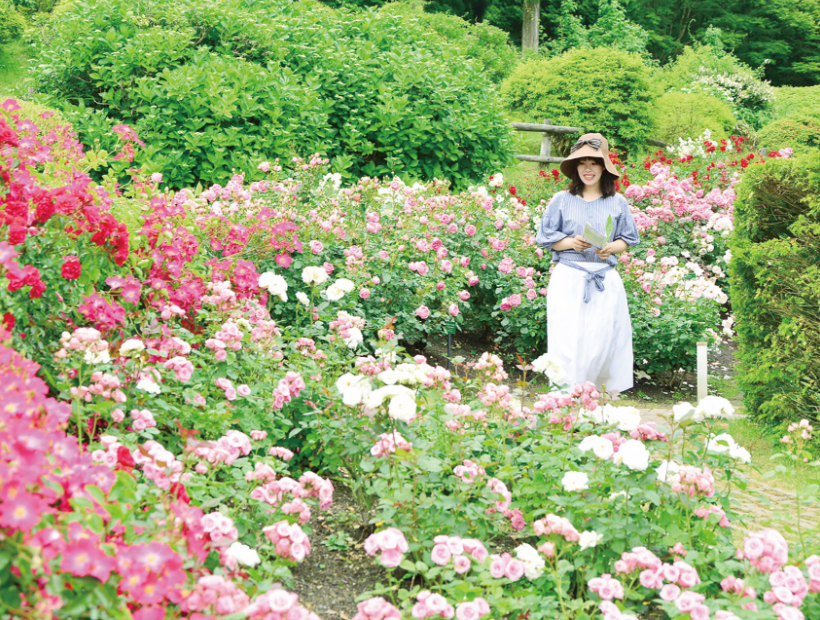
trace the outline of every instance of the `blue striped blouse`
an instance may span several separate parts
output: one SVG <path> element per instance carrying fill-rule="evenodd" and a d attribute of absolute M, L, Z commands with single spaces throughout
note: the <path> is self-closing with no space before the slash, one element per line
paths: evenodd
<path fill-rule="evenodd" d="M 536 238 L 536 244 L 552 253 L 552 262 L 558 262 L 560 253 L 560 260 L 572 262 L 595 262 L 615 265 L 618 259 L 612 254 L 607 261 L 602 261 L 594 252 L 594 247 L 579 253 L 574 250 L 552 251 L 553 245 L 565 237 L 581 235 L 587 222 L 601 233 L 605 232 L 607 218 L 611 213 L 614 226 L 614 231 L 610 241 L 622 239 L 631 247 L 640 244 L 640 236 L 626 199 L 620 194 L 605 198 L 600 198 L 589 202 L 564 190 L 555 194 L 549 203 L 541 219 Z"/>

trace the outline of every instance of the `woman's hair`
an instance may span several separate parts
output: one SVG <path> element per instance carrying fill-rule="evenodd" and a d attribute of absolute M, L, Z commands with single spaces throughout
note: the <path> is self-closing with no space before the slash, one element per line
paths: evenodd
<path fill-rule="evenodd" d="M 603 197 L 610 197 L 616 195 L 615 181 L 617 177 L 613 175 L 604 167 L 600 181 L 600 186 Z M 578 173 L 577 164 L 571 167 L 570 182 L 568 189 L 569 193 L 576 196 L 583 194 L 584 184 Z M 603 160 L 600 158 L 589 158 L 597 160 L 603 167 Z"/>

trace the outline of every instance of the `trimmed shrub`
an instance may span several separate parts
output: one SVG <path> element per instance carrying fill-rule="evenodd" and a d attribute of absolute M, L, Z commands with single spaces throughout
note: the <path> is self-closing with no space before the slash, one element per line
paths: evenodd
<path fill-rule="evenodd" d="M 525 115 L 532 122 L 541 122 L 548 117 L 556 124 L 580 127 L 587 132 L 599 132 L 605 135 L 610 143 L 620 150 L 639 150 L 650 136 L 650 115 L 656 92 L 650 77 L 650 73 L 639 55 L 609 48 L 573 49 L 553 58 L 536 58 L 518 66 L 511 76 L 503 83 L 501 91 L 506 105 L 520 115 Z M 575 137 L 569 137 L 555 143 L 561 153 Z"/>
<path fill-rule="evenodd" d="M 16 113 L 22 119 L 26 119 L 35 123 L 40 131 L 46 134 L 58 126 L 67 126 L 69 122 L 60 111 L 34 102 L 27 101 L 16 99 L 21 108 Z"/>
<path fill-rule="evenodd" d="M 718 137 L 729 136 L 737 122 L 730 106 L 720 99 L 701 93 L 669 92 L 660 97 L 654 104 L 652 112 L 652 137 L 672 143 L 677 143 L 678 138 L 694 138 L 700 136 L 707 129 Z"/>
<path fill-rule="evenodd" d="M 820 85 L 815 86 L 801 87 L 792 87 L 786 86 L 775 88 L 774 110 L 775 116 L 779 118 L 798 115 L 820 116 Z"/>
<path fill-rule="evenodd" d="M 820 405 L 820 236 L 820 153 L 815 152 L 795 159 L 770 161 L 764 166 L 755 166 L 748 170 L 739 188 L 735 214 L 736 228 L 732 243 L 732 259 L 729 266 L 732 304 L 735 315 L 739 352 L 738 383 L 744 394 L 745 405 L 750 414 L 767 423 L 778 424 L 806 417 L 816 420 Z"/>
<path fill-rule="evenodd" d="M 25 20 L 21 14 L 17 12 L 14 6 L 4 0 L 0 0 L 0 44 L 8 43 L 20 37 L 25 29 Z"/>
<path fill-rule="evenodd" d="M 507 163 L 510 152 L 510 133 L 485 68 L 431 33 L 418 19 L 386 12 L 334 10 L 311 1 L 285 2 L 265 0 L 249 6 L 236 0 L 179 4 L 166 0 L 147 0 L 136 5 L 120 0 L 78 0 L 51 21 L 50 31 L 44 33 L 35 78 L 37 89 L 64 103 L 84 144 L 112 142 L 112 125 L 123 122 L 135 127 L 150 147 L 137 156 L 136 165 L 163 172 L 170 187 L 227 181 L 235 169 L 253 170 L 252 162 L 318 151 L 333 158 L 336 168 L 352 176 L 402 174 L 409 178 L 448 178 L 462 186 Z"/>
<path fill-rule="evenodd" d="M 790 146 L 797 153 L 804 153 L 815 147 L 820 147 L 820 111 L 817 116 L 799 115 L 778 119 L 770 123 L 757 132 L 756 139 L 758 145 L 768 150 L 776 150 Z"/>

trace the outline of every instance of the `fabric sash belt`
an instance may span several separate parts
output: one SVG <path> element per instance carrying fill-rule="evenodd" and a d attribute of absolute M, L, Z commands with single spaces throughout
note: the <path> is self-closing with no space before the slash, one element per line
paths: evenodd
<path fill-rule="evenodd" d="M 589 270 L 577 263 L 566 261 L 559 261 L 559 263 L 582 271 L 586 273 L 584 295 L 583 299 L 584 303 L 588 303 L 591 296 L 591 290 L 590 286 L 594 282 L 596 288 L 600 291 L 605 291 L 604 282 L 605 274 L 609 269 L 614 269 L 614 266 L 608 264 L 604 267 L 594 271 Z"/>

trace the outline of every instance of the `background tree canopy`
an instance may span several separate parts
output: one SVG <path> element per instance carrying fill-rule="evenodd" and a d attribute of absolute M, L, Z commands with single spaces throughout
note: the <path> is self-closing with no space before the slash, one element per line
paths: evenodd
<path fill-rule="evenodd" d="M 688 45 L 703 38 L 710 26 L 721 29 L 724 45 L 746 64 L 753 67 L 765 65 L 765 77 L 774 85 L 802 86 L 820 84 L 820 0 L 769 0 L 757 2 L 740 0 L 621 0 L 626 18 L 644 29 L 648 35 L 647 49 L 654 58 L 664 64 L 673 59 Z M 484 21 L 508 32 L 515 43 L 520 42 L 522 19 L 522 0 L 432 0 L 425 4 L 425 11 L 449 13 L 471 21 Z M 541 39 L 546 42 L 561 39 L 567 4 L 573 5 L 572 12 L 581 27 L 595 29 L 612 0 L 541 0 Z M 329 4 L 346 4 L 360 6 L 382 5 L 386 0 L 327 0 Z"/>

